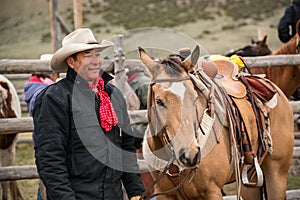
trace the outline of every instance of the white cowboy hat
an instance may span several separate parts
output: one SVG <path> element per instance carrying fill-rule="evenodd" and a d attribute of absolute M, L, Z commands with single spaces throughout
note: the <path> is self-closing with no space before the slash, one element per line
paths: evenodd
<path fill-rule="evenodd" d="M 65 37 L 62 42 L 62 47 L 55 52 L 51 60 L 51 67 L 54 71 L 59 72 L 65 72 L 68 66 L 66 60 L 67 57 L 72 55 L 72 54 L 90 49 L 94 49 L 96 48 L 101 49 L 101 51 L 108 47 L 112 46 L 113 44 L 112 42 L 105 40 L 104 40 L 99 44 L 95 38 L 92 32 L 89 28 L 80 28 L 65 36 Z"/>

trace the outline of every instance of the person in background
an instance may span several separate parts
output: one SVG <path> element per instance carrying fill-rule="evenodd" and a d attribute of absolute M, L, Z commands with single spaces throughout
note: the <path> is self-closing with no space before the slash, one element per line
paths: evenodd
<path fill-rule="evenodd" d="M 30 116 L 32 116 L 33 104 L 34 106 L 35 99 L 39 92 L 45 88 L 49 85 L 54 83 L 54 81 L 51 76 L 51 74 L 35 73 L 36 74 L 32 74 L 32 75 L 24 85 L 24 100 L 27 104 L 27 106 Z M 52 57 L 52 54 L 43 54 L 40 56 L 40 60 L 46 60 L 50 61 Z"/>
<path fill-rule="evenodd" d="M 104 40 L 99 44 L 89 28 L 79 28 L 64 37 L 61 48 L 54 53 L 50 64 L 52 69 L 57 72 L 67 71 L 66 77 L 48 87 L 39 93 L 36 99 L 33 110 L 34 130 L 34 145 L 37 170 L 40 177 L 46 186 L 47 200 L 73 200 L 77 199 L 92 200 L 118 200 L 123 199 L 122 183 L 130 200 L 138 200 L 143 193 L 144 189 L 138 167 L 134 144 L 135 139 L 132 135 L 125 99 L 119 89 L 108 82 L 113 78 L 101 69 L 101 51 L 113 45 L 111 42 Z"/>
<path fill-rule="evenodd" d="M 150 82 L 150 77 L 149 77 L 144 73 L 145 72 L 140 70 L 142 69 L 137 68 L 130 71 L 126 73 L 126 74 L 128 78 L 127 81 L 131 87 L 138 97 L 140 101 L 140 109 L 147 109 L 148 88 L 148 86 Z"/>
<path fill-rule="evenodd" d="M 279 21 L 278 28 L 278 36 L 281 42 L 285 43 L 289 41 L 296 33 L 296 24 L 297 22 L 300 18 L 300 0 L 293 0 L 292 4 L 288 6 L 285 10 L 284 14 Z"/>
<path fill-rule="evenodd" d="M 26 102 L 28 110 L 30 116 L 32 116 L 32 112 L 35 100 L 37 95 L 45 88 L 50 85 L 54 83 L 53 77 L 52 74 L 48 74 L 37 73 L 33 74 L 32 75 L 24 85 L 24 101 Z M 38 200 L 45 200 L 45 188 L 42 182 L 40 181 L 38 186 L 37 199 Z M 43 54 L 40 56 L 40 60 L 49 61 L 50 61 L 53 55 L 51 54 Z"/>

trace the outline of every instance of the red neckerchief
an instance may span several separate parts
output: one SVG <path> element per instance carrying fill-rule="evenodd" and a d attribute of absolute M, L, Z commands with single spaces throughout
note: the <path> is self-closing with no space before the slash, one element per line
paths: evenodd
<path fill-rule="evenodd" d="M 96 89 L 95 93 L 98 95 L 100 103 L 99 114 L 101 123 L 101 127 L 105 129 L 106 132 L 109 132 L 112 128 L 112 126 L 116 126 L 118 122 L 118 119 L 116 114 L 111 103 L 109 95 L 104 91 L 104 81 L 102 77 L 100 75 L 94 84 L 89 84 L 90 88 L 94 91 Z"/>

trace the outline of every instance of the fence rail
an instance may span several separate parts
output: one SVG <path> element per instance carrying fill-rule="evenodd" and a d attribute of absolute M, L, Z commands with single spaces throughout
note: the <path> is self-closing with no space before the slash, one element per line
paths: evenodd
<path fill-rule="evenodd" d="M 38 72 L 51 73 L 56 73 L 51 69 L 49 61 L 45 61 L 34 59 L 30 60 L 12 59 L 0 59 L 0 74 L 29 74 Z M 253 67 L 263 67 L 284 66 L 290 65 L 293 66 L 300 65 L 300 55 L 274 55 L 272 56 L 246 57 L 243 58 L 250 68 Z M 136 59 L 126 59 L 123 65 L 130 69 L 139 67 L 142 71 L 145 67 L 140 60 Z M 114 60 L 110 59 L 103 59 L 102 66 L 104 70 L 109 72 L 113 72 Z"/>

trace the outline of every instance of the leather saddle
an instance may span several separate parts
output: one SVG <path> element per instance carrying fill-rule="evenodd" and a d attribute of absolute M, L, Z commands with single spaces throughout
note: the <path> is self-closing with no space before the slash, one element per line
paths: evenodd
<path fill-rule="evenodd" d="M 206 68 L 214 66 L 218 69 L 214 79 L 219 86 L 224 88 L 227 94 L 225 98 L 228 98 L 229 106 L 232 111 L 237 110 L 238 114 L 234 116 L 227 116 L 236 124 L 233 126 L 238 127 L 235 134 L 237 139 L 241 141 L 243 148 L 240 150 L 245 158 L 245 163 L 243 166 L 242 180 L 243 184 L 250 187 L 261 186 L 263 181 L 263 175 L 258 163 L 264 158 L 263 153 L 254 153 L 257 152 L 266 152 L 270 148 L 266 144 L 270 141 L 265 141 L 263 135 L 266 130 L 266 123 L 262 113 L 265 109 L 264 106 L 257 106 L 256 103 L 259 99 L 263 104 L 269 101 L 273 98 L 277 91 L 271 83 L 262 77 L 243 73 L 240 72 L 236 63 L 229 60 L 216 60 L 212 61 L 208 61 L 202 64 L 204 73 Z M 249 165 L 254 166 L 257 176 L 257 182 L 253 183 L 249 182 L 247 174 L 247 168 Z"/>
<path fill-rule="evenodd" d="M 228 94 L 236 98 L 242 98 L 246 96 L 246 88 L 244 84 L 239 81 L 238 81 L 237 77 L 238 73 L 238 68 L 237 64 L 231 61 L 227 60 L 216 60 L 212 61 L 207 61 L 202 63 L 203 69 L 207 75 L 206 71 L 210 72 L 211 71 L 207 68 L 216 68 L 217 70 L 215 77 L 215 78 L 225 89 Z"/>

